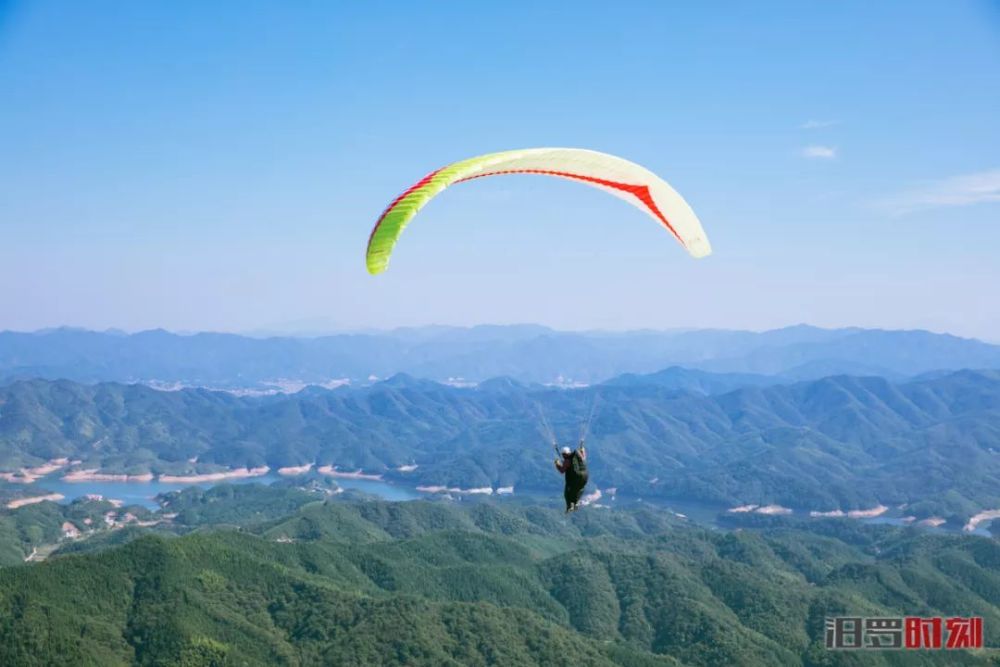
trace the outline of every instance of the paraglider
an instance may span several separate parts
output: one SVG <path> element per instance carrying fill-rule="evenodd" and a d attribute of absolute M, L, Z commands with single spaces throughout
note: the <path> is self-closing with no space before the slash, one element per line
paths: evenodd
<path fill-rule="evenodd" d="M 402 232 L 421 208 L 449 186 L 479 178 L 515 174 L 531 174 L 555 177 L 582 183 L 605 191 L 636 207 L 663 227 L 695 259 L 711 254 L 711 246 L 699 220 L 690 206 L 666 181 L 644 167 L 619 157 L 591 150 L 568 148 L 533 148 L 487 154 L 453 163 L 429 173 L 393 200 L 379 217 L 369 236 L 366 254 L 366 268 L 371 275 L 378 275 L 387 269 L 392 252 Z M 577 509 L 588 478 L 584 441 L 597 406 L 597 395 L 577 448 L 557 448 L 556 469 L 565 476 L 564 496 L 567 514 Z M 550 436 L 552 430 L 544 423 Z"/>
<path fill-rule="evenodd" d="M 367 270 L 374 276 L 386 270 L 392 252 L 402 232 L 419 210 L 443 190 L 454 184 L 485 177 L 512 174 L 535 174 L 567 179 L 601 189 L 628 202 L 655 220 L 679 242 L 692 257 L 699 258 L 711 254 L 711 246 L 697 217 L 685 200 L 665 181 L 644 167 L 619 157 L 590 150 L 567 148 L 534 148 L 493 153 L 456 162 L 430 173 L 393 200 L 378 219 L 369 237 L 366 255 Z"/>
<path fill-rule="evenodd" d="M 555 435 L 542 409 L 540 404 L 536 403 L 539 418 L 545 433 L 556 450 L 557 457 L 554 462 L 556 470 L 565 477 L 564 489 L 565 513 L 569 513 L 575 511 L 581 507 L 581 498 L 584 490 L 589 480 L 585 443 L 590 431 L 590 427 L 598 411 L 600 395 L 595 392 L 589 415 L 581 428 L 578 448 L 574 449 L 564 445 L 561 449 L 557 446 Z"/>
<path fill-rule="evenodd" d="M 559 457 L 555 461 L 555 466 L 558 471 L 565 476 L 564 497 L 566 505 L 566 513 L 577 510 L 581 496 L 589 478 L 586 461 L 586 449 L 583 441 L 581 441 L 578 448 L 574 450 L 567 446 L 562 448 L 559 452 Z"/>

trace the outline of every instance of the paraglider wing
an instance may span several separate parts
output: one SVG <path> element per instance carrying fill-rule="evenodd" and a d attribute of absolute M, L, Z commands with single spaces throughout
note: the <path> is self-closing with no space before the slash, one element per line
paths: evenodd
<path fill-rule="evenodd" d="M 711 247 L 699 221 L 691 208 L 670 185 L 650 171 L 636 164 L 618 157 L 590 150 L 561 148 L 537 148 L 493 153 L 457 162 L 430 173 L 396 198 L 386 209 L 376 223 L 369 238 L 366 259 L 367 270 L 373 275 L 381 273 L 387 268 L 392 250 L 406 225 L 427 202 L 450 185 L 482 177 L 512 174 L 536 174 L 562 178 L 579 182 L 607 191 L 640 209 L 659 223 L 694 257 L 703 257 L 711 253 Z"/>

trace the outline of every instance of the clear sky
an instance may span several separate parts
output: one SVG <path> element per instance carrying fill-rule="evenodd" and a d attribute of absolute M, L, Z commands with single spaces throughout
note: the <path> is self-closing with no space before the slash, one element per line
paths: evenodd
<path fill-rule="evenodd" d="M 1000 10 L 988 2 L 474 2 L 22 2 L 0 2 L 0 328 L 25 330 L 60 325 L 231 331 L 389 327 L 401 325 L 536 322 L 567 329 L 705 326 L 760 329 L 800 323 L 932 329 L 1000 341 Z M 574 146 L 612 152 L 645 165 L 671 182 L 698 212 L 715 251 L 708 259 L 693 261 L 652 220 L 613 197 L 576 184 L 529 176 L 488 179 L 450 189 L 424 209 L 401 239 L 388 272 L 373 278 L 364 269 L 363 252 L 372 223 L 392 197 L 433 168 L 479 153 L 535 146 Z"/>

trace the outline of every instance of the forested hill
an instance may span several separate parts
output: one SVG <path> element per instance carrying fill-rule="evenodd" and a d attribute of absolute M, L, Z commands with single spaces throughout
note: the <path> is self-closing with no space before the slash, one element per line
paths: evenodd
<path fill-rule="evenodd" d="M 102 552 L 54 557 L 44 563 L 0 569 L 0 664 L 25 666 L 62 664 L 213 665 L 610 665 L 994 665 L 1000 638 L 1000 544 L 986 538 L 933 536 L 918 531 L 862 526 L 848 520 L 820 522 L 809 532 L 780 526 L 763 532 L 713 532 L 685 526 L 663 512 L 591 509 L 565 518 L 555 509 L 506 503 L 400 503 L 327 501 L 307 504 L 289 516 L 244 526 L 240 531 L 202 532 L 174 539 L 150 536 Z M 979 652 L 954 651 L 831 653 L 822 646 L 824 617 L 842 615 L 897 616 L 982 615 L 987 649 Z"/>
<path fill-rule="evenodd" d="M 431 327 L 361 334 L 346 334 L 309 338 L 253 338 L 229 334 L 179 335 L 159 330 L 131 334 L 60 329 L 32 333 L 0 332 L 0 380 L 35 378 L 160 383 L 223 388 L 264 390 L 310 383 L 319 384 L 346 378 L 363 381 L 372 375 L 385 378 L 400 372 L 443 381 L 453 377 L 478 382 L 495 376 L 511 376 L 521 381 L 550 383 L 565 379 L 595 383 L 626 373 L 649 373 L 674 365 L 716 372 L 780 375 L 786 379 L 812 379 L 835 374 L 874 375 L 897 378 L 943 369 L 1000 368 L 1000 346 L 926 331 L 891 331 L 856 329 L 821 329 L 804 325 L 763 332 L 717 330 L 608 332 L 561 332 L 534 325 L 515 326 Z"/>
<path fill-rule="evenodd" d="M 981 510 L 1000 507 L 1000 373 L 966 371 L 897 384 L 879 378 L 833 377 L 790 385 L 746 388 L 715 395 L 672 390 L 657 383 L 632 382 L 578 390 L 559 390 L 525 386 L 509 380 L 486 382 L 476 388 L 457 388 L 401 375 L 368 388 L 309 389 L 297 394 L 248 399 L 206 390 L 163 392 L 137 385 L 26 381 L 0 388 L 0 470 L 13 470 L 58 458 L 79 459 L 78 467 L 114 472 L 206 472 L 224 467 L 289 466 L 312 463 L 384 475 L 402 483 L 470 487 L 549 489 L 551 447 L 545 440 L 540 415 L 544 414 L 561 440 L 574 440 L 599 394 L 598 412 L 591 427 L 591 466 L 594 485 L 628 495 L 673 497 L 724 503 L 779 503 L 789 507 L 826 511 L 908 503 L 917 517 L 943 512 L 965 518 Z"/>

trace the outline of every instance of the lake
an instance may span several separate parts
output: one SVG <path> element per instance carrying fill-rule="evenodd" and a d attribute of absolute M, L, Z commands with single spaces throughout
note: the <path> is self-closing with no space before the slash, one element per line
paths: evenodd
<path fill-rule="evenodd" d="M 37 487 L 66 496 L 61 502 L 65 504 L 83 496 L 94 494 L 123 501 L 126 505 L 133 504 L 155 509 L 159 507 L 155 500 L 156 495 L 192 487 L 208 488 L 223 483 L 218 481 L 197 483 L 166 483 L 154 480 L 150 482 L 125 482 L 103 481 L 71 482 L 63 481 L 58 473 L 35 482 Z M 337 485 L 345 489 L 353 489 L 377 496 L 390 501 L 403 501 L 416 499 L 425 496 L 416 491 L 381 481 L 361 479 L 336 478 Z M 250 483 L 271 484 L 279 480 L 288 479 L 275 474 L 270 474 L 257 477 L 229 479 L 224 482 L 230 484 L 246 484 Z"/>

